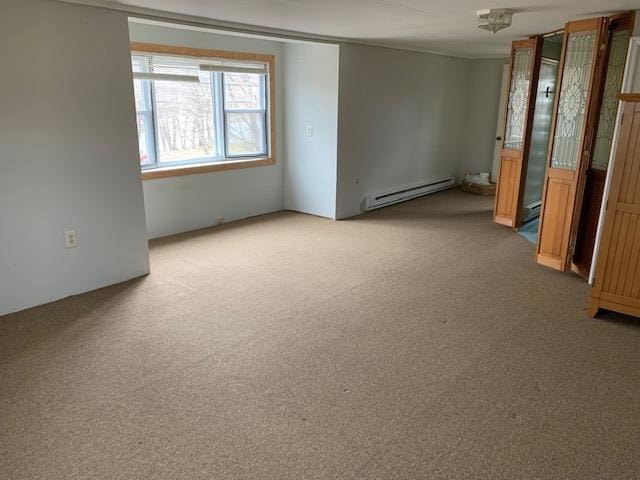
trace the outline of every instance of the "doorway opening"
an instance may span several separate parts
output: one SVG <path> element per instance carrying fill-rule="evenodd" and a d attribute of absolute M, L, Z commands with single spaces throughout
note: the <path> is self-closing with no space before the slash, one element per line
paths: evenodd
<path fill-rule="evenodd" d="M 535 101 L 531 136 L 523 195 L 520 207 L 522 222 L 517 231 L 533 244 L 536 245 L 547 157 L 552 121 L 558 71 L 564 33 L 556 33 L 543 39 L 541 61 Z"/>

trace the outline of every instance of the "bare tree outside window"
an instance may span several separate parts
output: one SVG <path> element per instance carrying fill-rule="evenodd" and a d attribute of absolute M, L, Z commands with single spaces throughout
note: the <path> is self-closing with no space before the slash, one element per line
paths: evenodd
<path fill-rule="evenodd" d="M 211 85 L 211 75 L 207 73 L 200 76 L 200 83 L 168 81 L 155 81 L 155 97 L 158 159 L 160 163 L 180 161 L 202 157 L 217 157 L 219 153 L 216 148 L 213 112 L 213 101 Z"/>
<path fill-rule="evenodd" d="M 253 155 L 265 153 L 265 123 L 264 76 L 256 74 L 242 73 L 224 73 L 224 94 L 227 136 L 227 150 L 229 155 Z"/>

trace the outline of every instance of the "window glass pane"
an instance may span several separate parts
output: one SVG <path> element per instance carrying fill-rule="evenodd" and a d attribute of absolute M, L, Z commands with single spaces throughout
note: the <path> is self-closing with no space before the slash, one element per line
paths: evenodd
<path fill-rule="evenodd" d="M 155 102 L 157 127 L 156 138 L 157 149 L 160 163 L 186 161 L 206 157 L 217 157 L 214 128 L 213 105 L 211 82 L 211 75 L 203 72 L 200 76 L 200 83 L 168 81 L 155 81 Z M 180 73 L 174 69 L 171 73 Z"/>
<path fill-rule="evenodd" d="M 266 155 L 268 151 L 267 134 L 267 104 L 266 93 L 267 75 L 263 73 L 208 71 L 201 67 L 203 60 L 196 58 L 148 54 L 134 54 L 131 59 L 133 72 L 176 75 L 182 77 L 147 80 L 140 79 L 134 80 L 135 99 L 140 149 L 140 162 L 142 166 L 151 167 L 173 164 L 206 162 L 234 157 Z M 232 63 L 229 68 L 244 68 L 243 63 Z M 256 68 L 255 63 L 249 63 L 246 68 Z"/>
<path fill-rule="evenodd" d="M 530 86 L 533 62 L 533 49 L 529 47 L 515 49 L 513 55 L 509 97 L 507 109 L 507 116 L 504 145 L 504 149 L 515 150 L 522 150 L 524 143 L 525 126 L 527 114 L 527 102 Z"/>
<path fill-rule="evenodd" d="M 225 110 L 259 110 L 264 109 L 264 88 L 262 85 L 262 78 L 264 75 L 259 74 L 237 73 L 224 73 L 224 92 Z"/>
<path fill-rule="evenodd" d="M 151 140 L 150 136 L 152 131 L 150 107 L 148 101 L 148 96 L 149 82 L 141 80 L 134 80 L 134 87 L 135 101 L 137 116 L 137 125 L 139 149 L 139 157 L 140 165 L 146 166 L 154 163 L 152 153 Z"/>
<path fill-rule="evenodd" d="M 145 99 L 143 87 L 143 80 L 136 79 L 138 80 L 134 80 L 134 87 L 135 99 L 136 111 L 138 112 L 147 110 L 145 103 Z"/>
<path fill-rule="evenodd" d="M 609 161 L 618 106 L 618 95 L 621 90 L 628 46 L 631 33 L 630 29 L 613 32 L 606 71 L 603 96 L 598 124 L 592 163 L 592 167 L 601 170 L 607 170 Z"/>
<path fill-rule="evenodd" d="M 150 117 L 143 114 L 137 114 L 137 124 L 139 148 L 140 165 L 145 166 L 153 164 L 153 159 L 149 150 L 150 140 L 148 137 L 150 130 L 148 123 Z"/>
<path fill-rule="evenodd" d="M 592 65 L 596 46 L 597 31 L 587 31 L 573 32 L 569 34 L 565 56 L 561 86 L 551 162 L 551 167 L 569 170 L 575 170 L 582 138 L 582 130 L 585 119 L 586 101 L 591 75 Z"/>
<path fill-rule="evenodd" d="M 255 155 L 266 154 L 265 141 L 265 117 L 264 113 L 239 113 L 227 112 L 226 117 L 227 143 L 227 152 L 229 156 Z"/>

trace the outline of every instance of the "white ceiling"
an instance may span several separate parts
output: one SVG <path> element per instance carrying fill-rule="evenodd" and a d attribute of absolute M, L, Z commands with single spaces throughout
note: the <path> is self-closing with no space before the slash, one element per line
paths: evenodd
<path fill-rule="evenodd" d="M 360 42 L 469 57 L 503 56 L 507 54 L 511 40 L 561 28 L 567 20 L 591 17 L 640 7 L 639 0 L 514 0 L 481 0 L 102 0 L 102 2 L 146 8 L 161 11 L 289 31 L 348 39 Z M 476 10 L 488 8 L 512 8 L 517 11 L 511 27 L 494 35 L 477 28 Z"/>

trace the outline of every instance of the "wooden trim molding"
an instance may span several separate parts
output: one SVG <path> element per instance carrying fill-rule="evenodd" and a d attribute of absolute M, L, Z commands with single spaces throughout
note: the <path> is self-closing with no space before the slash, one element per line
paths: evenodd
<path fill-rule="evenodd" d="M 131 42 L 130 46 L 131 52 L 151 53 L 199 58 L 222 59 L 253 61 L 269 63 L 275 59 L 273 55 L 218 50 L 194 48 L 189 47 L 137 42 Z"/>
<path fill-rule="evenodd" d="M 635 11 L 633 10 L 631 11 L 623 12 L 613 15 L 609 17 L 611 28 L 618 29 L 627 29 L 633 31 L 635 24 Z"/>
<path fill-rule="evenodd" d="M 263 166 L 276 164 L 276 98 L 275 75 L 275 55 L 205 49 L 138 42 L 130 42 L 130 49 L 132 53 L 151 53 L 186 57 L 263 62 L 267 65 L 267 79 L 268 85 L 267 114 L 269 134 L 269 146 L 268 158 L 243 158 L 235 160 L 211 163 L 172 167 L 163 167 L 142 171 L 142 180 L 148 180 L 176 176 L 198 174 Z"/>
<path fill-rule="evenodd" d="M 271 158 L 260 158 L 258 159 L 231 161 L 190 165 L 173 167 L 158 168 L 147 170 L 143 170 L 141 174 L 143 180 L 150 180 L 178 176 L 190 175 L 207 173 L 264 166 L 273 165 L 277 162 Z"/>
<path fill-rule="evenodd" d="M 619 95 L 619 99 L 624 102 L 640 102 L 640 93 L 623 93 Z"/>

